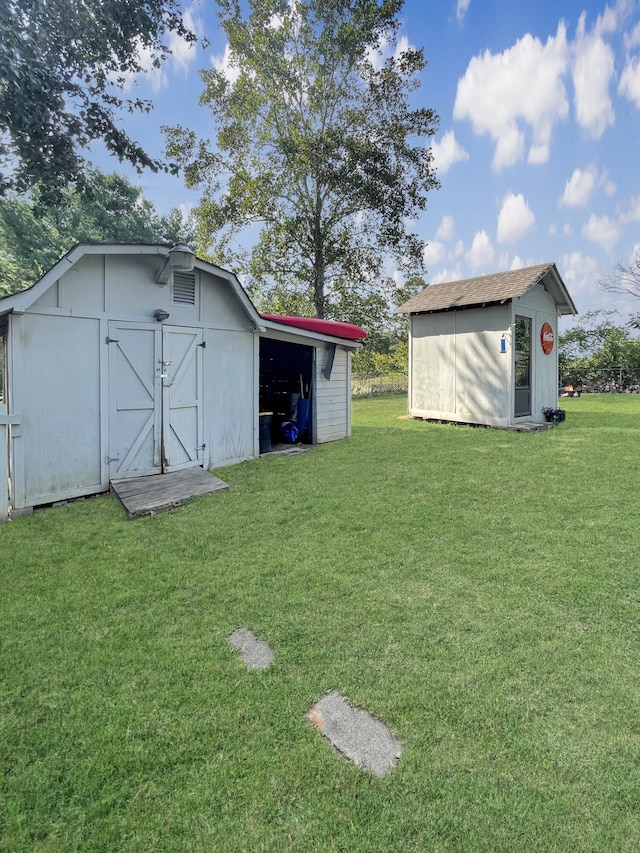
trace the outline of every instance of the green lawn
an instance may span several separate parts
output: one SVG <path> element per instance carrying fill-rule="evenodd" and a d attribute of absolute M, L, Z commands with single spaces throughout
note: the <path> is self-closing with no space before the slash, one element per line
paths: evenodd
<path fill-rule="evenodd" d="M 528 434 L 402 420 L 407 401 L 397 396 L 355 401 L 353 437 L 297 456 L 263 458 L 217 472 L 232 488 L 165 514 L 129 523 L 113 498 L 103 497 L 35 513 L 1 528 L 0 849 L 11 851 L 435 851 L 636 851 L 640 843 L 640 534 L 639 530 L 640 396 L 590 396 L 562 401 L 568 420 L 551 431 Z M 405 746 L 397 768 L 382 779 L 361 772 L 333 750 L 304 717 L 309 706 L 332 688 L 384 720 Z M 237 626 L 247 626 L 272 646 L 276 660 L 267 671 L 249 671 L 225 640 Z"/>

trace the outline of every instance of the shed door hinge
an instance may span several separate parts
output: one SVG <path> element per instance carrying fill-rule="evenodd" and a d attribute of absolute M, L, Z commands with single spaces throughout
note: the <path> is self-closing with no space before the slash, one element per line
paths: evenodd
<path fill-rule="evenodd" d="M 117 339 L 111 339 L 108 335 L 105 340 L 105 342 L 107 345 L 111 343 L 117 343 L 120 341 Z"/>
<path fill-rule="evenodd" d="M 110 457 L 108 454 L 105 458 L 106 465 L 116 461 L 119 461 L 119 457 Z"/>
<path fill-rule="evenodd" d="M 204 349 L 205 347 L 206 349 L 206 341 L 202 341 L 201 343 L 196 345 Z"/>

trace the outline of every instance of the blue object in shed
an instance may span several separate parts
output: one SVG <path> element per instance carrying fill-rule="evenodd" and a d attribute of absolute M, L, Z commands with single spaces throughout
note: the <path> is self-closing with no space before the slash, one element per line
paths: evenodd
<path fill-rule="evenodd" d="M 295 423 L 291 421 L 284 421 L 281 426 L 282 433 L 282 437 L 284 441 L 290 443 L 294 443 L 297 441 L 299 432 L 297 427 Z"/>
<path fill-rule="evenodd" d="M 310 399 L 300 398 L 297 403 L 297 423 L 300 439 L 310 439 L 312 430 L 311 429 L 310 416 L 311 410 L 310 403 Z"/>

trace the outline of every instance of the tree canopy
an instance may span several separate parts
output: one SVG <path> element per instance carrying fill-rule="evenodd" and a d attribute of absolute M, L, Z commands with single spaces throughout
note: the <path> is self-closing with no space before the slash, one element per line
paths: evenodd
<path fill-rule="evenodd" d="M 151 202 L 144 198 L 139 188 L 133 185 L 124 177 L 116 174 L 106 175 L 96 169 L 91 169 L 75 184 L 62 191 L 57 204 L 43 207 L 37 187 L 24 197 L 11 193 L 0 199 L 0 296 L 15 292 L 31 285 L 78 242 L 161 243 L 192 242 L 194 235 L 190 221 L 176 208 L 167 216 L 158 216 Z"/>
<path fill-rule="evenodd" d="M 436 132 L 438 119 L 432 108 L 411 108 L 410 97 L 426 64 L 422 50 L 398 46 L 399 15 L 404 0 L 219 0 L 221 25 L 227 36 L 231 59 L 230 74 L 216 68 L 201 72 L 205 87 L 200 102 L 211 111 L 215 132 L 215 145 L 185 128 L 166 128 L 168 154 L 183 167 L 187 185 L 203 190 L 195 211 L 198 251 L 244 272 L 249 290 L 260 306 L 272 310 L 372 321 L 388 314 L 395 299 L 393 279 L 384 276 L 384 262 L 391 257 L 405 276 L 422 274 L 424 242 L 407 225 L 426 209 L 427 192 L 438 186 L 427 141 Z M 244 256 L 238 250 L 238 234 L 247 227 L 255 245 Z"/>
<path fill-rule="evenodd" d="M 0 194 L 11 188 L 21 192 L 38 183 L 43 200 L 57 199 L 62 188 L 79 177 L 85 166 L 80 150 L 95 140 L 101 140 L 110 152 L 140 169 L 146 167 L 157 170 L 163 166 L 129 137 L 117 120 L 118 110 L 150 110 L 151 104 L 140 99 L 129 99 L 124 96 L 126 77 L 143 71 L 141 56 L 143 52 L 151 57 L 154 65 L 159 65 L 169 52 L 163 38 L 172 32 L 192 42 L 196 38 L 183 23 L 180 0 L 143 0 L 133 3 L 116 0 L 0 0 Z"/>
<path fill-rule="evenodd" d="M 590 386 L 597 388 L 601 383 L 608 383 L 611 378 L 624 384 L 640 382 L 640 340 L 631 331 L 630 324 L 620 325 L 618 311 L 595 311 L 584 315 L 579 319 L 576 325 L 559 337 L 559 365 L 561 382 L 570 382 L 579 387 Z"/>

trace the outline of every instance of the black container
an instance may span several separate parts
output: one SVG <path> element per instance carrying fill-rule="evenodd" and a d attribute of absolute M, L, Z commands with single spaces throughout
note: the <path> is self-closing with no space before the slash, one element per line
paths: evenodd
<path fill-rule="evenodd" d="M 261 454 L 271 452 L 272 448 L 271 434 L 272 426 L 272 413 L 259 413 L 259 449 Z"/>

